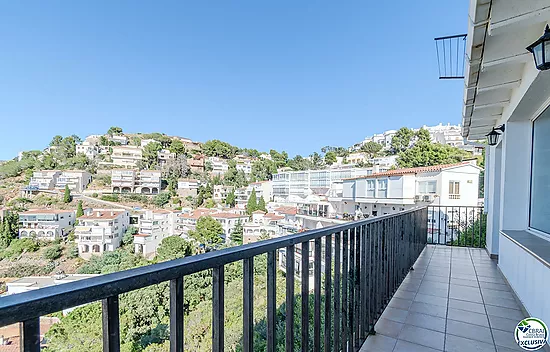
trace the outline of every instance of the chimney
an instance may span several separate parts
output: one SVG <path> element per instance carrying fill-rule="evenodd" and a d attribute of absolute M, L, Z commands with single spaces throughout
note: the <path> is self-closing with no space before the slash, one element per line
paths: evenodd
<path fill-rule="evenodd" d="M 112 210 L 110 213 L 111 216 L 114 216 L 114 212 Z"/>
<path fill-rule="evenodd" d="M 101 217 L 101 212 L 99 211 L 97 211 L 97 215 L 96 213 L 97 217 Z"/>
<path fill-rule="evenodd" d="M 373 165 L 373 173 L 379 173 L 379 166 L 380 165 L 377 164 Z"/>

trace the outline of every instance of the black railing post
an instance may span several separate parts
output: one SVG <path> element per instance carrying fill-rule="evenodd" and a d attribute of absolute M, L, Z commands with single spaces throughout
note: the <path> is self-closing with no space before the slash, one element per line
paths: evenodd
<path fill-rule="evenodd" d="M 348 289 L 349 285 L 348 260 L 348 230 L 343 232 L 343 240 L 342 275 L 342 316 L 341 323 L 342 321 L 341 336 L 342 339 L 341 348 L 342 351 L 347 351 L 348 335 L 349 314 L 348 309 Z"/>
<path fill-rule="evenodd" d="M 348 308 L 349 322 L 348 339 L 350 348 L 354 346 L 354 334 L 355 328 L 354 324 L 355 320 L 355 283 L 356 279 L 355 256 L 355 228 L 349 231 L 349 237 L 350 241 L 349 248 L 349 269 L 348 267 L 349 275 L 349 286 L 348 290 L 349 294 L 349 303 Z"/>
<path fill-rule="evenodd" d="M 253 257 L 243 259 L 243 352 L 253 352 L 253 338 L 254 334 L 253 330 L 254 326 L 253 312 L 254 298 L 253 292 L 254 282 L 254 264 Z"/>
<path fill-rule="evenodd" d="M 276 314 L 275 312 L 276 306 L 276 251 L 269 251 L 267 258 L 267 352 L 275 352 L 276 344 L 275 338 L 276 330 Z"/>
<path fill-rule="evenodd" d="M 220 266 L 213 268 L 213 277 L 212 286 L 213 290 L 212 301 L 213 306 L 212 315 L 212 350 L 215 352 L 224 352 L 224 266 Z"/>
<path fill-rule="evenodd" d="M 35 318 L 22 322 L 20 325 L 20 336 L 22 344 L 21 345 L 21 351 L 40 352 L 40 344 L 41 340 L 40 335 L 40 318 Z"/>
<path fill-rule="evenodd" d="M 316 238 L 314 244 L 315 249 L 314 256 L 314 351 L 321 351 L 321 247 L 321 238 Z M 328 265 L 330 266 L 330 263 L 325 263 L 325 266 Z"/>
<path fill-rule="evenodd" d="M 324 330 L 324 352 L 331 352 L 331 317 L 332 313 L 331 309 L 332 301 L 332 284 L 331 280 L 332 276 L 332 234 L 325 237 L 325 283 L 324 287 L 325 301 L 324 309 L 325 307 Z"/>
<path fill-rule="evenodd" d="M 294 309 L 295 305 L 294 298 L 294 289 L 295 267 L 295 250 L 293 245 L 286 247 L 286 315 L 285 322 L 286 326 L 285 335 L 285 343 L 286 351 L 294 351 Z"/>
<path fill-rule="evenodd" d="M 335 235 L 335 244 L 334 283 L 334 322 L 333 326 L 334 340 L 334 351 L 338 351 L 340 347 L 341 334 L 340 333 L 342 328 L 341 321 L 341 254 L 341 236 L 342 232 L 336 232 Z"/>
<path fill-rule="evenodd" d="M 360 333 L 361 308 L 361 292 L 360 287 L 362 282 L 364 281 L 361 275 L 361 259 L 362 255 L 361 240 L 361 234 L 362 226 L 354 228 L 355 244 L 355 271 L 354 269 L 355 284 L 354 317 L 354 332 L 355 338 L 354 340 L 356 349 L 359 349 L 361 346 Z"/>
<path fill-rule="evenodd" d="M 120 343 L 119 320 L 119 303 L 118 296 L 112 296 L 102 300 L 102 316 L 103 338 L 103 352 L 116 352 L 120 351 Z"/>
<path fill-rule="evenodd" d="M 301 242 L 301 301 L 302 299 L 301 310 L 301 348 L 302 352 L 309 352 L 309 241 Z"/>
<path fill-rule="evenodd" d="M 170 281 L 170 352 L 183 352 L 184 348 L 184 279 L 181 277 Z"/>

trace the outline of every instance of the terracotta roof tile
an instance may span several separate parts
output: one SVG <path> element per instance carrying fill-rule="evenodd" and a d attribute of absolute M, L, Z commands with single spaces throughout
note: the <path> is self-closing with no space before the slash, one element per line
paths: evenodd
<path fill-rule="evenodd" d="M 20 215 L 42 214 L 57 214 L 73 212 L 72 210 L 49 209 L 48 209 L 33 209 L 23 212 L 21 212 Z"/>
<path fill-rule="evenodd" d="M 94 220 L 110 220 L 115 219 L 119 216 L 124 213 L 124 211 L 120 211 L 112 210 L 114 211 L 107 210 L 104 210 L 100 211 L 94 211 L 89 215 L 84 215 L 79 218 L 81 220 L 87 220 L 85 219 Z"/>
<path fill-rule="evenodd" d="M 374 178 L 384 176 L 396 176 L 408 174 L 412 174 L 441 171 L 441 170 L 453 167 L 469 165 L 473 165 L 469 162 L 463 162 L 459 163 L 428 166 L 424 167 L 408 168 L 390 170 L 383 172 L 376 173 L 369 175 L 361 176 L 352 178 L 344 179 L 346 180 L 350 180 L 370 178 Z"/>
<path fill-rule="evenodd" d="M 227 219 L 234 218 L 245 218 L 249 216 L 245 215 L 244 215 L 232 213 L 216 213 L 210 215 L 214 218 L 229 218 Z"/>

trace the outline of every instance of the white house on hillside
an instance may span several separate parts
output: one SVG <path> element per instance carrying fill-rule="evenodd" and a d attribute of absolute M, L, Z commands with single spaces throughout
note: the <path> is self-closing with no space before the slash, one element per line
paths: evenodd
<path fill-rule="evenodd" d="M 341 202 L 333 202 L 337 213 L 346 213 L 353 214 L 359 209 L 364 214 L 374 216 L 390 214 L 420 205 L 433 204 L 451 206 L 478 206 L 480 168 L 468 162 L 454 164 L 394 170 L 343 180 L 343 192 Z"/>
<path fill-rule="evenodd" d="M 19 213 L 19 238 L 35 238 L 41 240 L 47 240 L 52 241 L 58 239 L 65 238 L 74 227 L 75 223 L 75 215 L 74 211 L 66 210 L 38 209 L 34 209 Z"/>
<path fill-rule="evenodd" d="M 79 224 L 75 229 L 75 237 L 78 247 L 80 256 L 87 259 L 94 255 L 99 255 L 107 251 L 113 251 L 120 246 L 123 235 L 129 225 L 129 214 L 127 210 L 115 209 L 95 209 L 78 218 Z"/>

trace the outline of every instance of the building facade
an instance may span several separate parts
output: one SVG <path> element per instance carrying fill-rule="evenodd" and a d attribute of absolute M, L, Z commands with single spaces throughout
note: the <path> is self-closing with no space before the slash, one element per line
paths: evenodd
<path fill-rule="evenodd" d="M 547 294 L 550 284 L 550 177 L 548 170 L 550 163 L 550 138 L 550 72 L 537 70 L 533 55 L 525 49 L 540 37 L 550 20 L 547 1 L 495 1 L 471 0 L 466 48 L 466 55 L 470 60 L 466 62 L 462 136 L 473 142 L 484 139 L 495 128 L 499 130 L 495 145 L 486 146 L 485 177 L 485 204 L 487 215 L 487 249 L 493 258 L 498 258 L 498 265 L 501 271 L 530 316 L 538 318 L 548 323 L 550 316 Z"/>
<path fill-rule="evenodd" d="M 177 223 L 178 215 L 182 214 L 179 210 L 175 212 L 166 210 L 148 210 L 140 215 L 138 225 L 138 233 L 134 235 L 134 252 L 149 258 L 153 257 L 157 254 L 157 249 L 163 239 L 170 236 L 179 235 L 177 231 Z"/>
<path fill-rule="evenodd" d="M 88 185 L 92 181 L 92 177 L 90 173 L 86 171 L 74 170 L 67 170 L 62 172 L 56 179 L 55 184 L 55 188 L 59 190 L 63 190 L 67 186 L 72 191 L 78 192 L 82 192 Z"/>
<path fill-rule="evenodd" d="M 111 188 L 113 193 L 127 193 L 152 194 L 157 194 L 160 192 L 162 183 L 162 175 L 161 171 L 155 170 L 141 170 L 113 169 L 111 172 Z"/>
<path fill-rule="evenodd" d="M 75 225 L 75 215 L 74 211 L 62 210 L 35 209 L 19 213 L 19 238 L 32 238 L 40 240 L 46 240 L 51 241 L 64 238 L 71 232 Z"/>
<path fill-rule="evenodd" d="M 88 259 L 93 255 L 100 255 L 105 252 L 109 251 L 113 251 L 120 246 L 123 236 L 129 225 L 129 220 L 130 216 L 128 210 L 114 209 L 94 209 L 79 218 L 79 224 L 75 228 L 75 238 L 78 245 L 79 254 L 83 259 Z"/>
<path fill-rule="evenodd" d="M 128 168 L 135 168 L 138 166 L 138 162 L 143 160 L 143 148 L 136 146 L 113 146 L 111 155 L 112 163 L 113 165 Z"/>

